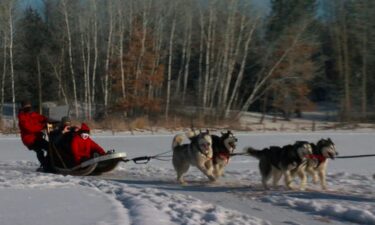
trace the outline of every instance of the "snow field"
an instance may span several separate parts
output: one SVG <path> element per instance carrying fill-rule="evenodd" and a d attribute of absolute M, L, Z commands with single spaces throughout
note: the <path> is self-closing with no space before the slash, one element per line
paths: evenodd
<path fill-rule="evenodd" d="M 175 173 L 170 162 L 166 162 L 153 160 L 145 165 L 137 165 L 132 162 L 120 164 L 114 172 L 97 177 L 75 177 L 33 172 L 38 166 L 34 155 L 23 147 L 19 137 L 6 136 L 0 138 L 0 149 L 2 156 L 0 163 L 0 225 L 26 224 L 31 225 L 49 224 L 62 225 L 68 224 L 131 225 L 149 224 L 153 225 L 166 224 L 289 224 L 321 225 L 326 224 L 375 224 L 374 172 L 375 166 L 373 158 L 339 159 L 329 162 L 327 181 L 329 190 L 324 192 L 309 180 L 307 191 L 293 191 L 285 190 L 282 179 L 279 187 L 266 191 L 262 189 L 256 159 L 245 156 L 238 156 L 231 158 L 224 177 L 215 183 L 207 183 L 207 178 L 195 168 L 191 168 L 185 178 L 189 183 L 185 186 L 181 186 L 175 182 Z M 300 140 L 316 141 L 320 138 L 331 137 L 341 155 L 374 154 L 375 133 L 331 133 L 278 133 L 238 134 L 239 141 L 237 153 L 247 146 L 262 148 L 272 145 L 281 145 Z M 147 155 L 153 155 L 170 150 L 170 146 L 173 135 L 138 135 L 132 136 L 117 134 L 113 136 L 101 132 L 93 138 L 106 149 L 113 149 L 126 152 L 130 158 Z"/>

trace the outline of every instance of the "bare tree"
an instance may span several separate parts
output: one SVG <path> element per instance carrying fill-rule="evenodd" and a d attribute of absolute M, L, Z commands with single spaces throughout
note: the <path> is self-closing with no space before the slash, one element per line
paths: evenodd
<path fill-rule="evenodd" d="M 249 54 L 250 43 L 252 39 L 255 29 L 256 29 L 257 21 L 255 21 L 252 26 L 245 41 L 244 46 L 244 50 L 241 63 L 240 64 L 241 66 L 237 76 L 235 80 L 236 80 L 233 89 L 232 87 L 232 92 L 230 95 L 229 101 L 226 104 L 225 112 L 224 116 L 226 117 L 228 116 L 233 103 L 236 95 L 238 95 L 239 91 L 239 88 L 244 76 L 244 72 L 247 59 L 247 58 Z M 242 30 L 244 25 L 241 25 L 241 30 Z M 240 50 L 236 47 L 236 51 Z M 239 46 L 239 42 L 238 41 L 237 46 Z M 232 68 L 235 65 L 231 65 Z M 233 70 L 233 68 L 230 69 Z"/>
<path fill-rule="evenodd" d="M 8 19 L 9 25 L 9 55 L 11 84 L 12 99 L 13 111 L 13 126 L 15 129 L 16 125 L 16 104 L 15 87 L 15 83 L 14 64 L 13 52 L 14 38 L 14 27 L 13 12 L 14 2 L 10 0 L 8 7 L 8 15 L 9 21 Z"/>
<path fill-rule="evenodd" d="M 7 61 L 7 56 L 8 40 L 7 42 L 8 37 L 8 33 L 7 28 L 8 28 L 7 23 L 7 12 L 6 8 L 4 6 L 0 7 L 0 38 L 1 42 L 3 45 L 3 63 L 2 67 L 1 86 L 1 98 L 0 105 L 0 119 L 2 118 L 2 114 L 4 106 L 5 92 L 4 94 L 5 84 L 5 80 L 7 73 L 7 66 L 8 68 Z"/>
<path fill-rule="evenodd" d="M 273 64 L 268 70 L 268 72 L 261 70 L 257 76 L 257 78 L 252 90 L 242 105 L 241 108 L 240 112 L 237 116 L 240 116 L 240 113 L 244 111 L 247 111 L 251 104 L 265 93 L 264 89 L 266 88 L 267 90 L 267 83 L 270 79 L 274 73 L 274 72 L 285 59 L 291 51 L 292 51 L 299 41 L 307 26 L 307 23 L 303 23 L 301 28 L 299 30 L 295 35 L 289 47 L 286 48 L 278 59 Z"/>
<path fill-rule="evenodd" d="M 73 62 L 72 45 L 71 29 L 70 27 L 68 11 L 66 0 L 61 0 L 62 6 L 62 10 L 63 12 L 67 35 L 68 43 L 68 47 L 69 65 L 72 82 L 73 90 L 73 97 L 75 110 L 75 114 L 77 117 L 79 116 L 78 105 L 76 81 L 75 74 L 73 66 Z"/>
<path fill-rule="evenodd" d="M 110 77 L 109 70 L 109 66 L 111 55 L 112 42 L 113 28 L 113 17 L 112 13 L 113 13 L 112 3 L 111 1 L 107 1 L 107 7 L 109 18 L 107 19 L 109 19 L 108 23 L 109 23 L 108 33 L 107 40 L 108 38 L 107 46 L 105 64 L 105 73 L 103 89 L 104 97 L 104 104 L 105 114 L 107 114 L 108 103 L 110 91 L 109 84 L 109 75 Z"/>
<path fill-rule="evenodd" d="M 166 101 L 165 114 L 165 118 L 167 122 L 168 120 L 169 115 L 170 99 L 171 87 L 172 71 L 173 53 L 174 39 L 176 23 L 176 16 L 174 12 L 172 12 L 173 14 L 171 29 L 169 39 L 169 48 L 168 53 L 169 51 L 168 62 L 168 66 L 167 85 Z M 176 9 L 175 8 L 175 5 L 174 5 L 172 10 Z"/>

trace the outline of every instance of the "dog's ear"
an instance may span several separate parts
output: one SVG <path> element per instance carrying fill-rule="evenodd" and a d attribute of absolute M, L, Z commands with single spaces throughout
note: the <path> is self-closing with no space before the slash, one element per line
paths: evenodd
<path fill-rule="evenodd" d="M 209 130 L 207 129 L 206 128 L 206 133 L 209 134 Z"/>
<path fill-rule="evenodd" d="M 222 132 L 220 132 L 223 137 L 224 133 Z"/>
<path fill-rule="evenodd" d="M 333 142 L 329 137 L 327 140 L 332 143 L 333 143 Z"/>

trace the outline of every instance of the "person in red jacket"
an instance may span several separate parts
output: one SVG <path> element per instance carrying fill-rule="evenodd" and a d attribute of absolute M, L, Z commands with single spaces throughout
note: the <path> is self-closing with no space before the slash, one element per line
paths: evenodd
<path fill-rule="evenodd" d="M 72 152 L 75 164 L 76 165 L 78 165 L 84 161 L 85 161 L 93 157 L 94 154 L 104 155 L 106 154 L 105 150 L 96 143 L 90 138 L 90 130 L 88 126 L 84 123 L 82 123 L 81 126 L 80 130 L 75 134 L 72 140 L 71 147 Z"/>
<path fill-rule="evenodd" d="M 19 128 L 21 133 L 21 138 L 23 143 L 28 149 L 36 152 L 37 158 L 41 165 L 41 166 L 38 170 L 42 170 L 46 172 L 51 172 L 51 167 L 49 161 L 49 159 L 47 155 L 49 146 L 48 142 L 43 138 L 42 130 L 45 128 L 48 121 L 48 118 L 38 113 L 32 111 L 31 101 L 22 101 L 21 104 L 21 108 L 18 115 L 19 124 Z"/>

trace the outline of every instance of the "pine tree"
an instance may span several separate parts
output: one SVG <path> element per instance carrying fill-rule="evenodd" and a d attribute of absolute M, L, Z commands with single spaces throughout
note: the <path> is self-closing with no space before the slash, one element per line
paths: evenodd
<path fill-rule="evenodd" d="M 56 93 L 52 81 L 50 74 L 44 69 L 46 68 L 42 52 L 47 48 L 47 43 L 49 43 L 50 35 L 46 25 L 37 11 L 31 8 L 27 8 L 22 19 L 18 22 L 19 32 L 17 32 L 16 40 L 19 44 L 16 46 L 17 50 L 18 61 L 17 68 L 19 76 L 17 81 L 19 85 L 17 85 L 18 88 L 16 92 L 20 99 L 27 98 L 31 98 L 40 105 L 43 100 L 49 100 L 54 99 Z"/>

